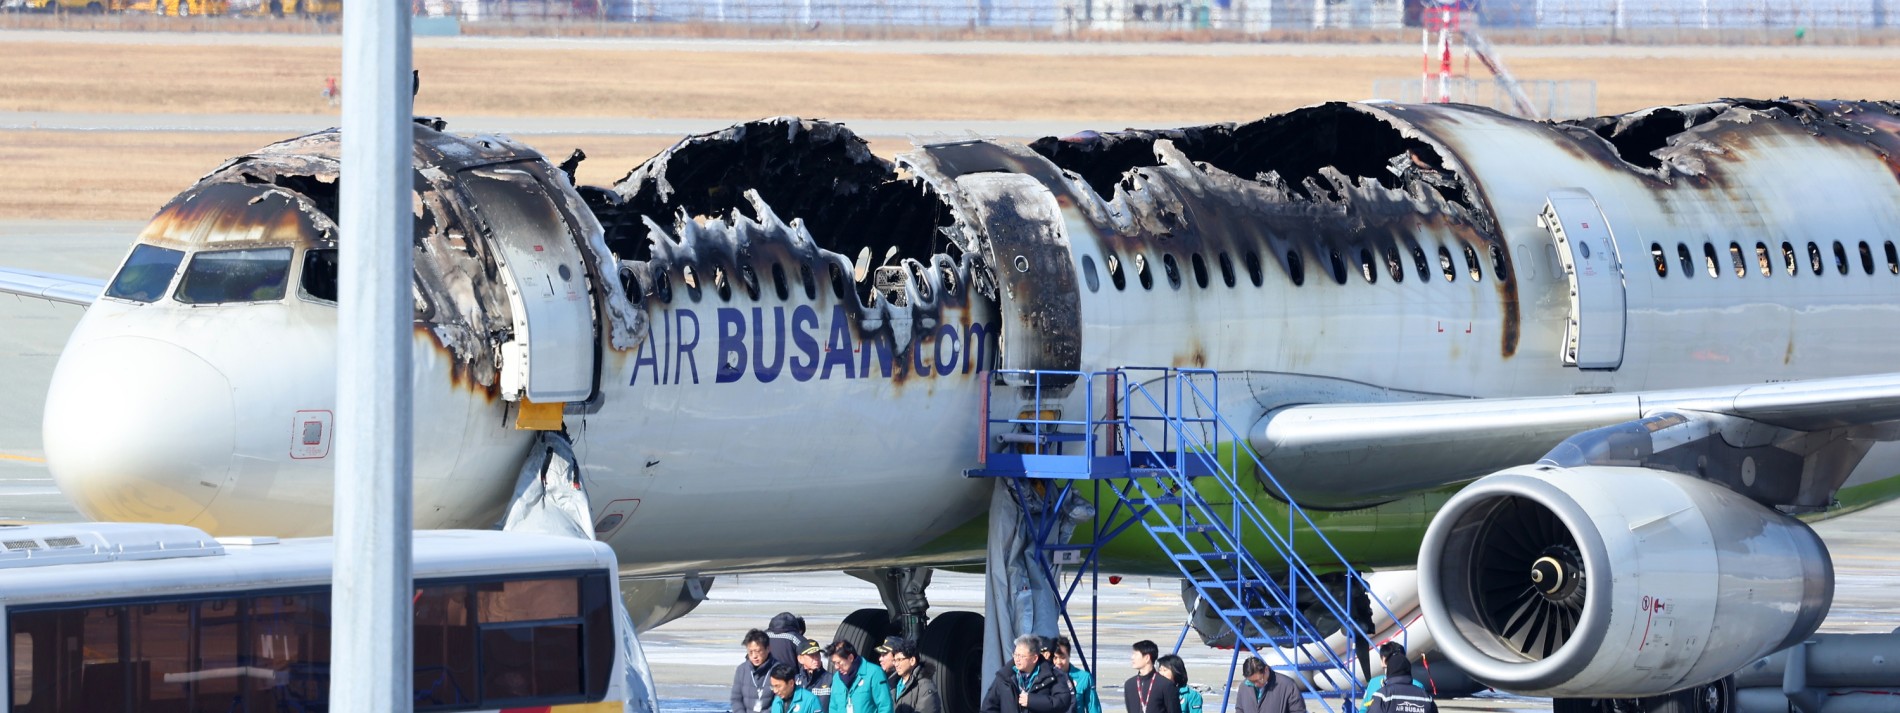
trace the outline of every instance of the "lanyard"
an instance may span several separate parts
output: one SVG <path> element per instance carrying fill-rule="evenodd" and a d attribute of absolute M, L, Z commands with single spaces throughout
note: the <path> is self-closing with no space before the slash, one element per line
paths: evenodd
<path fill-rule="evenodd" d="M 1155 678 L 1157 678 L 1159 674 L 1150 674 L 1147 681 L 1147 686 L 1145 691 L 1141 689 L 1137 683 L 1137 692 L 1141 706 L 1141 713 L 1145 713 L 1149 707 L 1149 702 L 1153 691 Z"/>
<path fill-rule="evenodd" d="M 1037 673 L 1037 669 L 1032 669 L 1026 676 L 1018 671 L 1017 680 L 1020 690 L 1027 692 L 1029 691 L 1035 680 Z"/>
<path fill-rule="evenodd" d="M 769 672 L 764 676 L 754 675 L 754 683 L 756 688 L 754 709 L 756 713 L 763 713 L 764 703 L 768 687 L 767 680 L 769 676 Z"/>
<path fill-rule="evenodd" d="M 896 689 L 896 696 L 901 697 L 906 687 L 907 687 L 908 679 L 900 678 Z"/>

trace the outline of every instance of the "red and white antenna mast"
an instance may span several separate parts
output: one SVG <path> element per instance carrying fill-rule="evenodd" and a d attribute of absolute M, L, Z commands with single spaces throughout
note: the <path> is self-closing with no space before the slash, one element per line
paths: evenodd
<path fill-rule="evenodd" d="M 1462 20 L 1462 3 L 1455 0 L 1430 0 L 1422 9 L 1422 30 L 1421 43 L 1423 54 L 1422 83 L 1422 101 L 1429 103 L 1450 103 L 1450 82 L 1452 75 L 1452 38 L 1459 33 Z M 1436 80 L 1436 93 L 1433 89 L 1433 64 L 1437 65 Z M 1436 32 L 1436 41 L 1432 38 Z"/>

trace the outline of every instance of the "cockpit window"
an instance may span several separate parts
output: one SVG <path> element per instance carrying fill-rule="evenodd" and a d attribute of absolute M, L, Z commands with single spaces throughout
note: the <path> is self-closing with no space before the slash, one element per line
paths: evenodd
<path fill-rule="evenodd" d="M 153 302 L 161 297 L 171 282 L 184 255 L 181 251 L 144 244 L 135 247 L 124 265 L 105 292 L 105 296 L 147 303 Z"/>
<path fill-rule="evenodd" d="M 336 249 L 314 249 L 306 251 L 301 280 L 301 290 L 305 297 L 336 303 L 338 294 L 338 258 Z"/>
<path fill-rule="evenodd" d="M 275 301 L 284 297 L 292 249 L 287 247 L 202 252 L 194 255 L 175 294 L 177 301 L 190 304 Z"/>

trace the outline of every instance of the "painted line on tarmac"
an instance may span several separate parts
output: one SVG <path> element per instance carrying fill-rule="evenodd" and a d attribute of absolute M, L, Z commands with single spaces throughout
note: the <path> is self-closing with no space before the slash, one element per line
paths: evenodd
<path fill-rule="evenodd" d="M 31 463 L 46 463 L 45 459 L 31 456 L 17 455 L 4 453 L 0 453 L 0 460 L 4 460 Z"/>

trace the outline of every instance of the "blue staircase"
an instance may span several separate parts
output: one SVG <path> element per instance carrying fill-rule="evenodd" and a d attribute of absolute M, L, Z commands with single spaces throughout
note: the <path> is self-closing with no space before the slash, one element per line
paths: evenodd
<path fill-rule="evenodd" d="M 1234 660 L 1228 671 L 1229 691 L 1243 649 L 1307 685 L 1308 705 L 1330 712 L 1353 711 L 1364 689 L 1353 650 L 1376 650 L 1377 643 L 1353 621 L 1367 621 L 1375 608 L 1398 620 L 1301 508 L 1291 504 L 1285 520 L 1271 519 L 1257 507 L 1241 482 L 1248 465 L 1271 491 L 1285 492 L 1248 447 L 1245 433 L 1219 413 L 1219 374 L 1213 370 L 1128 367 L 1100 372 L 999 370 L 986 384 L 982 466 L 967 475 L 1002 478 L 1018 497 L 1043 576 L 1057 588 L 1070 638 L 1081 644 L 1068 608 L 1084 578 L 1099 578 L 1101 548 L 1135 526 L 1145 531 L 1235 637 Z M 1055 542 L 1059 516 L 1080 488 L 1093 488 L 1096 508 L 1109 501 L 1107 517 L 1098 516 L 1085 542 Z M 1334 621 L 1352 641 L 1336 653 L 1314 618 Z M 998 405 L 997 397 L 1020 398 L 1021 410 L 1015 417 L 995 417 L 1018 408 Z M 1305 527 L 1303 547 L 1296 551 L 1295 535 L 1300 525 Z M 1073 566 L 1071 579 L 1064 583 L 1064 565 Z M 1097 657 L 1093 645 L 1083 664 Z"/>

